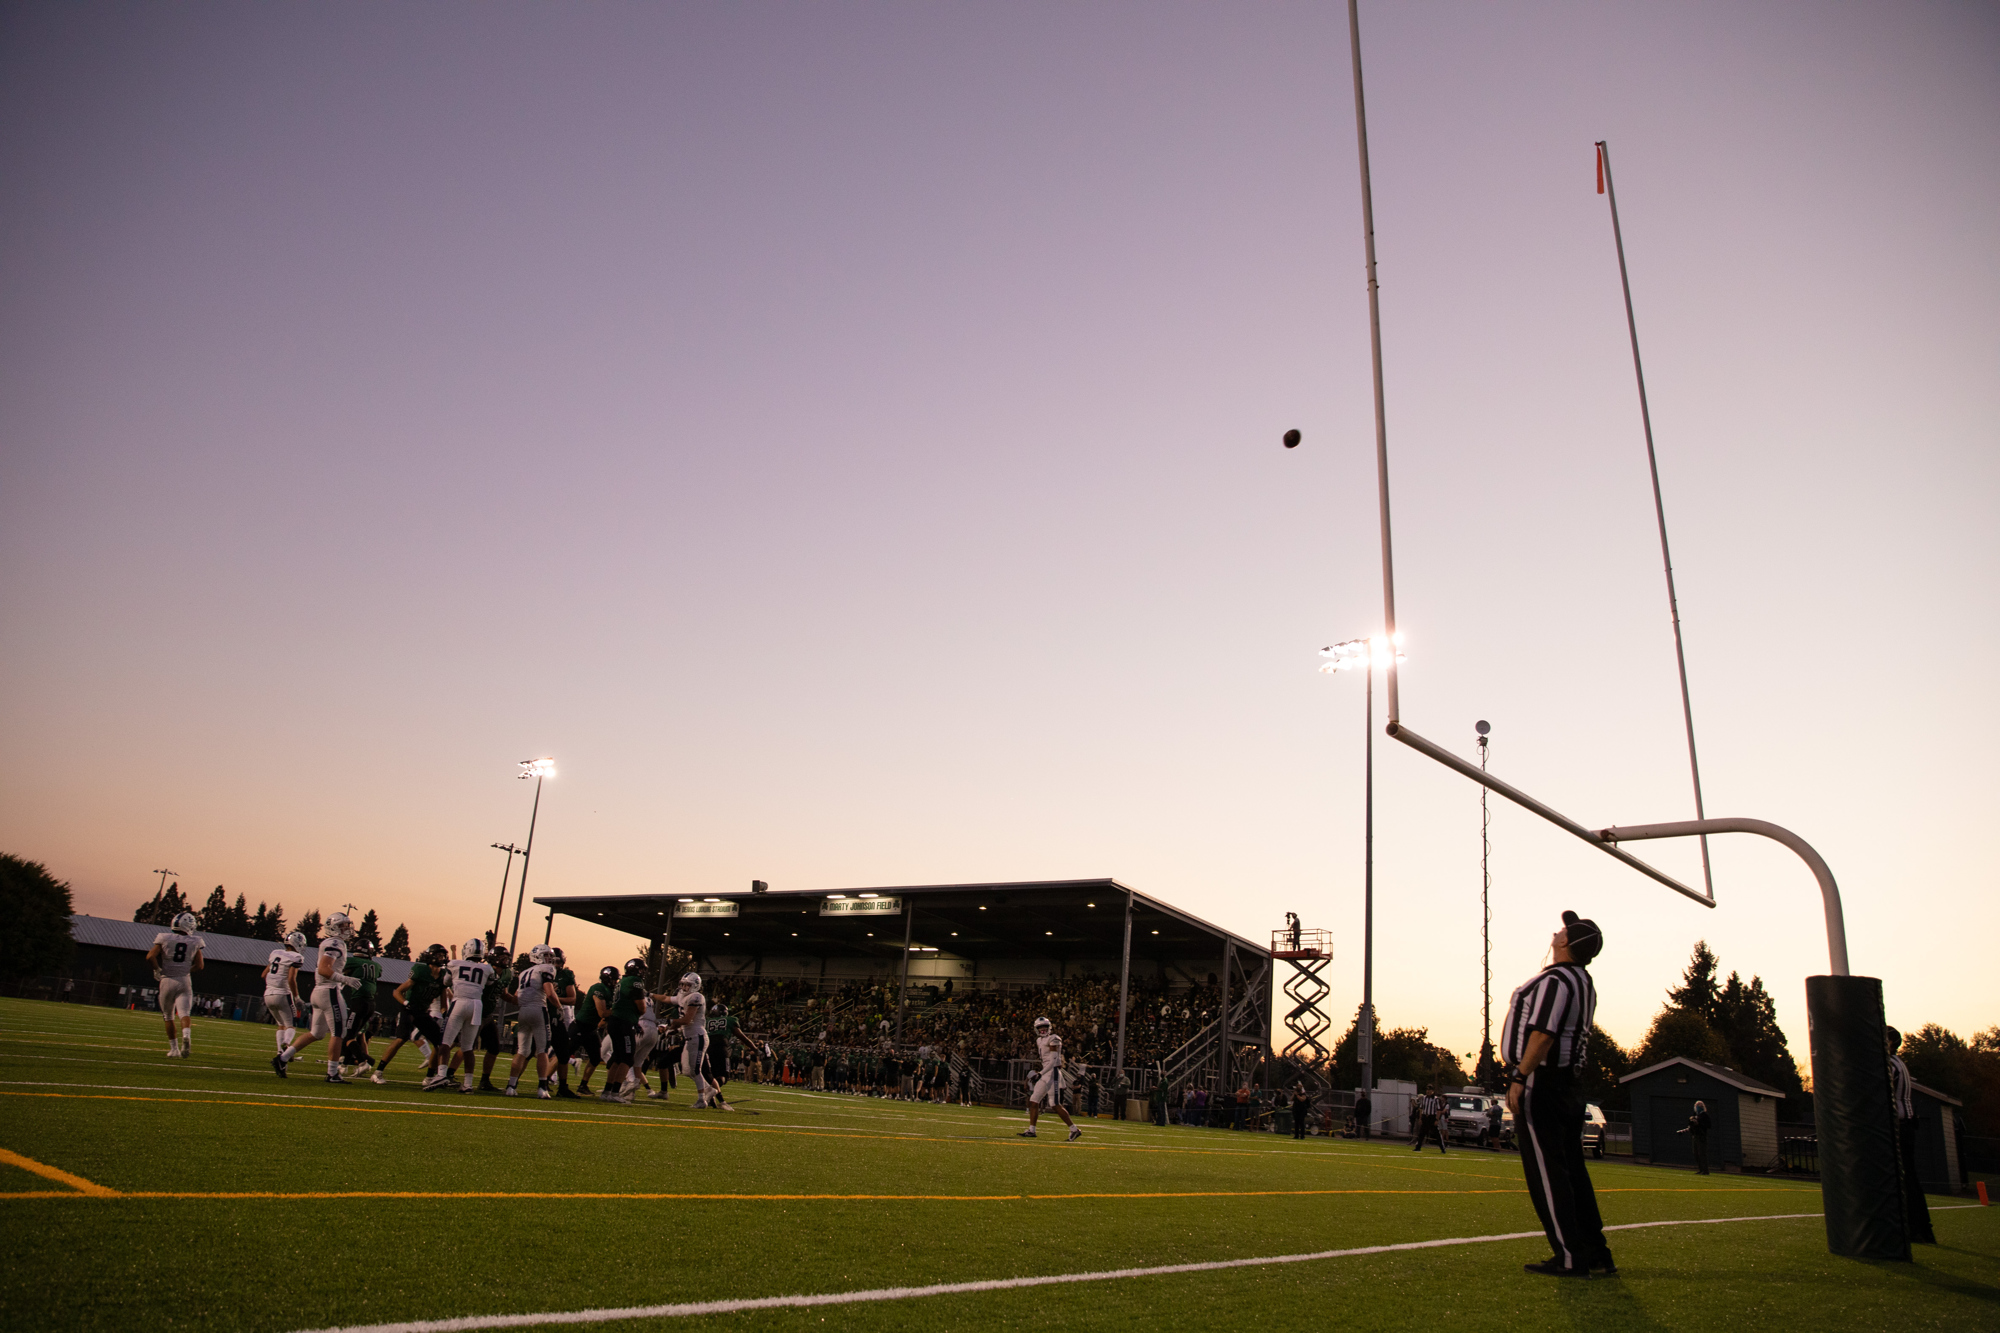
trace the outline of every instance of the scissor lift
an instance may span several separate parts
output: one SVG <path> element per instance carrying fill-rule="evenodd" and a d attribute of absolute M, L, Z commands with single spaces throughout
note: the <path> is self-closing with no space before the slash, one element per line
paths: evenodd
<path fill-rule="evenodd" d="M 1272 933 L 1272 959 L 1289 964 L 1289 975 L 1281 989 L 1293 1004 L 1283 1021 L 1293 1036 L 1282 1052 L 1283 1057 L 1305 1064 L 1322 1065 L 1330 1055 L 1320 1039 L 1332 1023 L 1322 1005 L 1331 988 L 1321 975 L 1332 960 L 1332 942 L 1329 930 L 1303 928 L 1295 914 L 1287 913 L 1288 925 Z"/>

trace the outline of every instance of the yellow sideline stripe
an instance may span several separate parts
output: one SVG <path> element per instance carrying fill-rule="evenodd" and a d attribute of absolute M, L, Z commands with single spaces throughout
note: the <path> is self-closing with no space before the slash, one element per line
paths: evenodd
<path fill-rule="evenodd" d="M 42 1163 L 0 1147 L 0 1164 L 10 1165 L 70 1187 L 78 1196 L 107 1198 L 120 1197 L 118 1192 L 102 1186 L 76 1175 Z M 35 1194 L 50 1197 L 72 1197 L 49 1192 L 37 1192 Z"/>
<path fill-rule="evenodd" d="M 422 1110 L 340 1103 L 272 1102 L 201 1097 L 149 1096 L 15 1091 L 0 1089 L 0 1096 L 99 1100 L 335 1111 L 456 1118 L 499 1119 L 515 1123 L 579 1125 L 607 1125 L 811 1137 L 827 1137 L 893 1142 L 918 1142 L 1017 1147 L 1014 1137 L 937 1136 L 881 1131 L 870 1132 L 768 1128 L 674 1120 L 593 1117 L 588 1120 L 562 1112 L 470 1111 Z M 1072 1150 L 1218 1156 L 1251 1155 L 1239 1149 L 1208 1149 L 1178 1146 L 1149 1147 L 1123 1144 L 1081 1144 L 1069 1145 Z M 1494 1175 L 1383 1163 L 1342 1153 L 1343 1163 L 1364 1168 L 1426 1174 L 1442 1174 L 1455 1178 L 1505 1179 Z"/>

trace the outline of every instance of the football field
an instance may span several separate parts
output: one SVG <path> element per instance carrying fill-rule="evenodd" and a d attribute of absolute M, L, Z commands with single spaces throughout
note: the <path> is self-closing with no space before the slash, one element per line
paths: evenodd
<path fill-rule="evenodd" d="M 283 1081 L 271 1074 L 272 1028 L 198 1019 L 193 1058 L 169 1061 L 156 1014 L 0 1000 L 0 1193 L 10 1256 L 0 1283 L 0 1324 L 9 1329 L 539 1328 L 587 1323 L 616 1330 L 740 1328 L 1378 1328 L 1420 1320 L 1454 1330 L 1555 1327 L 1714 1330 L 1768 1323 L 1797 1328 L 2000 1329 L 2000 1212 L 1933 1197 L 1939 1245 L 1918 1248 L 1915 1264 L 1863 1263 L 1827 1255 L 1816 1185 L 1595 1163 L 1593 1173 L 1622 1275 L 1582 1282 L 1528 1276 L 1520 1265 L 1546 1256 L 1514 1155 L 1436 1151 L 1090 1120 L 1074 1145 L 1050 1117 L 1037 1141 L 1017 1139 L 1023 1115 L 735 1085 L 736 1114 L 691 1111 L 685 1082 L 669 1102 L 624 1106 L 419 1092 L 415 1049 L 398 1054 L 389 1085 L 327 1086 L 314 1047 Z"/>

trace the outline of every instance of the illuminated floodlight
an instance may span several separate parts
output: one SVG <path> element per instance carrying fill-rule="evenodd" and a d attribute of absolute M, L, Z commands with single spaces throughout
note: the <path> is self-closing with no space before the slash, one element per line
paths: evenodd
<path fill-rule="evenodd" d="M 517 776 L 521 779 L 535 778 L 540 779 L 555 775 L 554 761 L 550 756 L 537 759 L 518 761 L 521 771 Z"/>
<path fill-rule="evenodd" d="M 1349 640 L 1321 649 L 1321 656 L 1331 659 L 1319 668 L 1322 673 L 1333 674 L 1372 666 L 1380 670 L 1406 660 L 1403 634 L 1399 631 L 1390 636 L 1376 635 L 1368 638 Z"/>

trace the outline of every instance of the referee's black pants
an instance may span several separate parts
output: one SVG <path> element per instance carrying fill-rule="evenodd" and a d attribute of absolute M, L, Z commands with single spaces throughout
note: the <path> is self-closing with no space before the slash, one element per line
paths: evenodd
<path fill-rule="evenodd" d="M 1899 1118 L 1897 1122 L 1899 1155 L 1901 1160 L 1908 1234 L 1913 1242 L 1936 1243 L 1926 1198 L 1918 1173 L 1916 1147 L 1918 1120 Z"/>
<path fill-rule="evenodd" d="M 1522 1094 L 1519 1137 L 1526 1182 L 1533 1206 L 1549 1240 L 1555 1260 L 1566 1267 L 1584 1267 L 1599 1260 L 1607 1249 L 1600 1215 L 1587 1170 L 1582 1143 L 1585 1103 L 1571 1071 L 1544 1067 L 1533 1071 Z"/>

